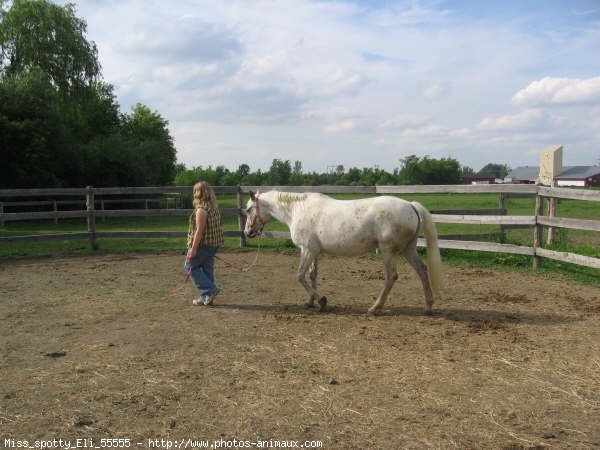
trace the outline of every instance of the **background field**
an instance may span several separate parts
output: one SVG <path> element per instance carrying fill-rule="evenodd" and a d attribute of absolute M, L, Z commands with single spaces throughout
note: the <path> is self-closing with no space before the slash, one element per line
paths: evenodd
<path fill-rule="evenodd" d="M 73 240 L 6 244 L 0 245 L 0 258 L 33 257 L 52 255 L 92 254 L 87 239 Z M 498 194 L 401 194 L 402 198 L 421 202 L 430 210 L 499 208 Z M 187 219 L 184 217 L 97 218 L 97 231 L 187 231 Z M 99 239 L 100 253 L 139 252 L 182 252 L 185 246 L 185 240 L 180 238 L 104 239 Z M 498 266 L 527 269 L 531 266 L 531 258 L 525 256 L 457 250 L 441 250 L 446 263 L 485 266 Z M 72 232 L 86 231 L 86 222 L 82 219 L 61 219 L 56 225 L 52 220 L 20 222 L 6 222 L 5 226 L 0 228 L 0 236 Z M 585 231 L 558 229 L 554 245 L 550 248 L 561 251 L 567 251 L 600 258 L 600 233 Z M 469 240 L 481 240 L 500 242 L 500 227 L 496 225 L 440 224 L 436 226 L 440 235 L 461 234 L 474 236 Z M 595 202 L 568 200 L 558 200 L 557 216 L 600 220 L 600 209 Z M 598 278 L 597 270 L 544 259 L 543 269 L 550 272 L 561 271 L 579 280 L 595 282 Z M 533 215 L 535 198 L 509 198 L 505 200 L 508 215 Z M 506 244 L 531 245 L 533 240 L 533 228 L 505 231 Z M 274 250 L 287 253 L 293 250 L 293 244 L 287 239 L 263 239 L 260 244 L 265 251 Z M 219 206 L 225 208 L 236 208 L 236 195 L 218 195 Z M 225 229 L 238 230 L 237 217 L 223 217 Z M 239 238 L 227 238 L 225 249 L 239 248 Z M 272 221 L 265 229 L 286 231 L 286 226 Z M 350 194 L 332 195 L 341 199 L 362 198 L 368 195 Z M 257 240 L 248 240 L 248 250 L 255 249 Z M 118 205 L 119 208 L 140 207 L 138 203 L 134 205 Z M 190 207 L 189 199 L 184 199 L 184 207 Z"/>

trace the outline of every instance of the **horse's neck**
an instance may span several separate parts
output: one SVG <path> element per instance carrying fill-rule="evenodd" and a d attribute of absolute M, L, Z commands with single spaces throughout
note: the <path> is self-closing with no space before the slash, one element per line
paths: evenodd
<path fill-rule="evenodd" d="M 294 213 L 297 208 L 294 202 L 283 202 L 279 201 L 275 195 L 274 197 L 269 199 L 268 204 L 269 212 L 275 219 L 289 227 L 292 223 L 294 219 Z"/>

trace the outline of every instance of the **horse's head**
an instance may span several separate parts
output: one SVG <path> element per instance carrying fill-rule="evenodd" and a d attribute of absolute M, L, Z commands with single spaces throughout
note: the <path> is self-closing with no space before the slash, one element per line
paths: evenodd
<path fill-rule="evenodd" d="M 265 224 L 271 219 L 267 209 L 259 198 L 259 193 L 257 190 L 256 194 L 252 191 L 249 192 L 250 198 L 247 203 L 245 212 L 247 216 L 247 218 L 244 232 L 246 236 L 252 238 L 261 234 Z"/>

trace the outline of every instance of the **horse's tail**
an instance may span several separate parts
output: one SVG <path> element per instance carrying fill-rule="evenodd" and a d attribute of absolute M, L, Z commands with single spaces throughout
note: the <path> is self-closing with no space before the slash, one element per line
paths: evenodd
<path fill-rule="evenodd" d="M 442 286 L 442 264 L 439 249 L 437 231 L 435 225 L 429 212 L 424 206 L 417 202 L 410 202 L 417 212 L 423 225 L 426 240 L 427 250 L 427 261 L 430 286 L 434 294 L 438 299 L 441 298 Z"/>

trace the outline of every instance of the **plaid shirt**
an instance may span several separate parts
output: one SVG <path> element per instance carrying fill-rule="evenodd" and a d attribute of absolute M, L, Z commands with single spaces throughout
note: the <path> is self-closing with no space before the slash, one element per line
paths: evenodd
<path fill-rule="evenodd" d="M 218 247 L 222 245 L 224 241 L 223 229 L 222 228 L 220 212 L 218 208 L 212 208 L 204 203 L 201 207 L 207 212 L 208 216 L 203 236 L 199 245 L 214 247 Z M 187 248 L 191 248 L 193 242 L 193 238 L 196 230 L 196 218 L 195 220 L 196 210 L 189 217 L 189 223 L 187 243 Z"/>

